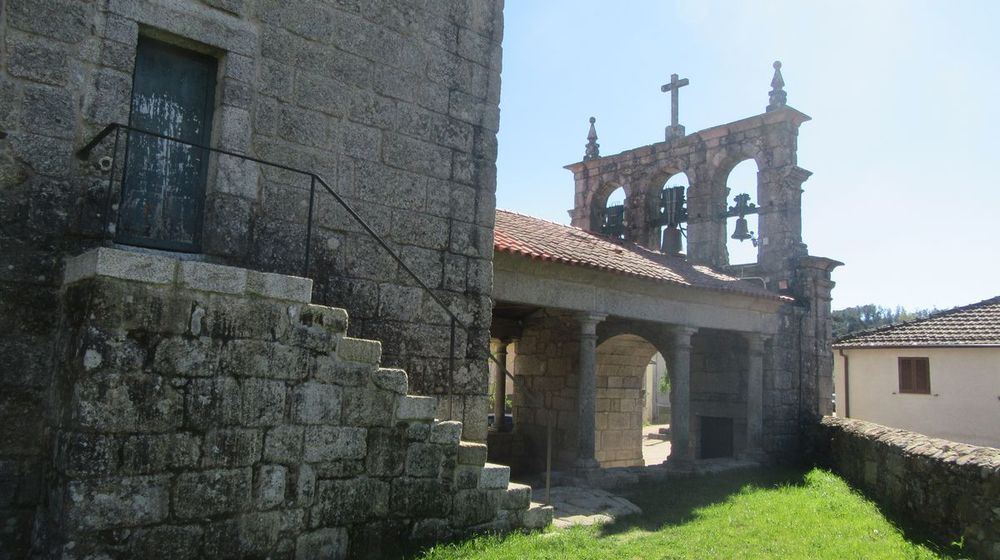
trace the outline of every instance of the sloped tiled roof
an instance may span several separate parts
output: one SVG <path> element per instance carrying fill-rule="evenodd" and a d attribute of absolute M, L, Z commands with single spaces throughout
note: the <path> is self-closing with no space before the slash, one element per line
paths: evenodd
<path fill-rule="evenodd" d="M 979 302 L 941 312 L 926 318 L 850 334 L 835 341 L 834 346 L 846 348 L 857 347 L 931 347 L 972 346 L 1000 346 L 1000 296 Z"/>
<path fill-rule="evenodd" d="M 649 250 L 634 243 L 614 240 L 576 228 L 513 212 L 497 209 L 494 244 L 496 251 L 544 261 L 552 261 L 653 280 L 682 286 L 747 295 L 775 300 L 792 301 L 792 299 L 764 289 L 751 283 L 718 272 L 709 267 L 692 265 L 686 259 Z"/>

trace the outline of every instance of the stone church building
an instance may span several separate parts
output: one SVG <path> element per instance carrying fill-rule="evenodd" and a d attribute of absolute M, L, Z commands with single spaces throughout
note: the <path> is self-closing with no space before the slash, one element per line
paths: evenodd
<path fill-rule="evenodd" d="M 626 413 L 634 396 L 633 365 L 655 350 L 669 357 L 673 379 L 675 462 L 698 459 L 701 432 L 729 434 L 733 452 L 778 458 L 794 456 L 799 430 L 826 410 L 829 385 L 828 315 L 832 261 L 809 256 L 800 238 L 800 185 L 809 174 L 795 164 L 796 131 L 806 117 L 776 97 L 766 114 L 686 136 L 676 123 L 669 141 L 603 158 L 592 141 L 586 160 L 571 166 L 577 182 L 573 228 L 550 224 L 553 246 L 535 238 L 536 219 L 495 211 L 503 3 L 485 0 L 393 1 L 220 0 L 6 0 L 0 11 L 0 558 L 296 558 L 383 557 L 408 544 L 546 525 L 552 510 L 532 501 L 531 488 L 509 482 L 509 467 L 486 462 L 489 339 L 516 341 L 515 370 L 528 389 L 515 396 L 516 429 L 530 439 L 555 417 L 560 469 L 635 464 L 633 419 L 605 414 L 604 405 Z M 724 219 L 727 170 L 745 158 L 757 161 L 761 251 L 754 284 L 727 276 Z M 686 217 L 660 221 L 663 181 L 680 171 L 687 175 Z M 687 228 L 687 258 L 659 252 L 659 230 Z M 623 212 L 607 212 L 606 196 L 620 186 L 630 195 Z"/>
<path fill-rule="evenodd" d="M 832 382 L 830 339 L 831 272 L 840 262 L 809 255 L 801 235 L 801 186 L 811 173 L 797 165 L 798 129 L 809 117 L 787 105 L 780 65 L 776 61 L 769 103 L 762 114 L 687 135 L 677 121 L 677 97 L 673 96 L 673 121 L 663 142 L 601 157 L 593 117 L 584 160 L 565 167 L 575 176 L 572 228 L 507 211 L 498 211 L 495 229 L 493 343 L 513 377 L 513 434 L 491 434 L 491 458 L 528 470 L 539 470 L 550 437 L 555 469 L 643 466 L 642 437 L 644 373 L 655 353 L 665 356 L 670 380 L 672 465 L 683 468 L 695 460 L 724 457 L 777 461 L 798 458 L 803 430 L 831 412 Z M 729 263 L 727 220 L 737 217 L 733 238 L 751 239 L 744 217 L 758 214 L 758 262 L 734 266 Z M 754 161 L 758 170 L 755 192 L 737 194 L 726 184 L 732 170 L 743 161 Z M 616 189 L 625 191 L 624 205 L 607 204 Z M 674 75 L 664 92 L 688 83 Z M 687 178 L 685 187 L 666 186 L 677 175 Z M 687 254 L 681 254 L 681 229 L 686 229 Z M 494 388 L 508 385 L 498 376 Z"/>

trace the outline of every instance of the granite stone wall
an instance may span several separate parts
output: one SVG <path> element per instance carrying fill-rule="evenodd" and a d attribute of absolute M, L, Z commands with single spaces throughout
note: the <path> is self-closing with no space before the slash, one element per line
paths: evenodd
<path fill-rule="evenodd" d="M 642 451 L 642 412 L 645 394 L 643 386 L 647 366 L 656 350 L 650 343 L 635 335 L 618 335 L 602 342 L 596 349 L 596 370 L 595 457 L 602 467 L 644 466 Z"/>
<path fill-rule="evenodd" d="M 513 415 L 516 432 L 525 437 L 538 456 L 534 464 L 537 470 L 545 469 L 546 426 L 552 424 L 552 455 L 553 469 L 570 468 L 576 458 L 577 440 L 577 395 L 579 348 L 579 324 L 572 314 L 548 309 L 537 313 L 525 322 L 521 338 L 517 341 L 516 370 L 519 382 L 515 387 L 513 398 Z"/>
<path fill-rule="evenodd" d="M 883 505 L 903 514 L 944 543 L 962 542 L 968 551 L 982 558 L 1000 559 L 1000 450 L 947 441 L 857 420 L 825 417 L 819 427 L 817 444 L 820 459 Z"/>
<path fill-rule="evenodd" d="M 406 372 L 380 366 L 380 342 L 347 337 L 348 317 L 345 310 L 310 304 L 310 280 L 216 265 L 100 249 L 70 260 L 62 300 L 63 313 L 57 350 L 50 432 L 54 453 L 46 481 L 47 497 L 36 528 L 35 553 L 54 558 L 132 557 L 137 558 L 306 558 L 385 557 L 407 543 L 435 541 L 473 532 L 506 531 L 546 520 L 542 507 L 529 511 L 530 489 L 509 483 L 509 468 L 485 463 L 488 450 L 484 444 L 461 441 L 461 422 L 434 420 L 436 398 L 409 395 Z"/>
<path fill-rule="evenodd" d="M 36 508 L 42 498 L 40 473 L 49 456 L 42 433 L 49 406 L 62 260 L 99 244 L 116 216 L 105 214 L 109 176 L 96 167 L 99 157 L 113 153 L 110 138 L 86 162 L 74 158 L 74 151 L 110 122 L 127 123 L 137 41 L 144 35 L 219 59 L 212 142 L 215 146 L 315 172 L 326 178 L 472 329 L 471 336 L 458 331 L 456 375 L 449 374 L 449 323 L 415 284 L 326 194 L 316 197 L 310 276 L 315 280 L 314 301 L 349 309 L 353 335 L 383 340 L 384 363 L 408 369 L 413 392 L 440 396 L 438 415 L 464 420 L 467 439 L 485 440 L 487 331 L 489 323 L 503 3 L 484 0 L 365 0 L 360 2 L 259 0 L 10 0 L 0 3 L 0 511 L 0 554 L 20 555 L 27 545 Z M 204 260 L 272 272 L 302 274 L 309 180 L 300 176 L 222 156 L 213 160 L 206 189 L 202 252 Z"/>

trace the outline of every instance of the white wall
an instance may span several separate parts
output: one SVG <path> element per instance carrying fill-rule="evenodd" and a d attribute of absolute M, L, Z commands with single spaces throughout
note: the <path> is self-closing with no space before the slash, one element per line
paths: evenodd
<path fill-rule="evenodd" d="M 844 362 L 841 351 L 849 357 L 849 417 L 949 440 L 1000 448 L 1000 348 L 931 348 L 875 349 L 834 349 L 834 370 L 837 416 L 845 416 Z M 901 357 L 929 357 L 931 394 L 899 394 L 897 360 Z"/>

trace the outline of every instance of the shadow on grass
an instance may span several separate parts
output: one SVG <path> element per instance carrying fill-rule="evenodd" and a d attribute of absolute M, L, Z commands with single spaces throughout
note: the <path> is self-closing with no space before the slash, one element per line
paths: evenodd
<path fill-rule="evenodd" d="M 599 535 L 603 537 L 622 533 L 635 529 L 653 532 L 666 527 L 685 524 L 695 519 L 700 508 L 725 502 L 745 488 L 756 489 L 774 489 L 782 487 L 807 485 L 806 477 L 812 467 L 779 466 L 777 467 L 744 469 L 717 474 L 688 476 L 670 479 L 662 483 L 628 487 L 614 491 L 642 508 L 642 514 L 626 517 L 601 527 Z M 873 503 L 880 514 L 899 530 L 905 539 L 913 543 L 923 545 L 943 557 L 957 560 L 969 558 L 969 554 L 953 544 L 941 541 L 903 515 L 882 506 L 873 498 L 853 488 L 851 489 Z"/>
<path fill-rule="evenodd" d="M 761 489 L 804 485 L 807 469 L 788 467 L 775 467 L 766 469 L 744 469 L 709 475 L 696 475 L 674 478 L 654 485 L 648 484 L 620 489 L 613 492 L 625 497 L 640 507 L 644 513 L 623 518 L 602 527 L 601 535 L 609 535 L 624 532 L 636 528 L 649 531 L 655 531 L 663 527 L 684 524 L 694 519 L 696 509 L 724 502 L 747 486 Z"/>

